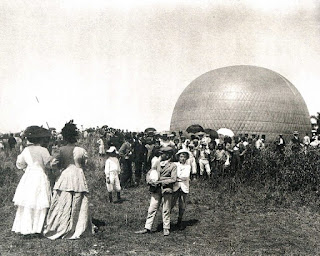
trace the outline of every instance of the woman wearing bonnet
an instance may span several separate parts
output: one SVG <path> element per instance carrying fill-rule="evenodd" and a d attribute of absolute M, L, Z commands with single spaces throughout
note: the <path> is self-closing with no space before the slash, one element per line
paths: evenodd
<path fill-rule="evenodd" d="M 73 121 L 68 122 L 62 130 L 63 139 L 67 142 L 67 145 L 61 147 L 51 162 L 51 167 L 58 172 L 55 184 L 53 188 L 53 195 L 52 200 L 48 214 L 46 225 L 44 231 L 44 235 L 48 238 L 53 240 L 58 238 L 77 239 L 86 235 L 92 234 L 92 224 L 89 209 L 88 194 L 89 192 L 83 170 L 87 160 L 87 154 L 86 150 L 75 145 L 77 141 L 78 134 L 78 130 Z"/>

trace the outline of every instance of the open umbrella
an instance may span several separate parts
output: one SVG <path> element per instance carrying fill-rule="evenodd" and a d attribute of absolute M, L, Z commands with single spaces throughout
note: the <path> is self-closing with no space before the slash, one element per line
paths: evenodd
<path fill-rule="evenodd" d="M 146 128 L 144 132 L 147 133 L 151 132 L 155 132 L 157 130 L 155 128 L 149 127 L 150 128 Z"/>
<path fill-rule="evenodd" d="M 212 129 L 208 128 L 204 130 L 205 133 L 210 135 L 211 139 L 215 139 L 219 138 L 217 131 L 216 131 Z"/>
<path fill-rule="evenodd" d="M 193 133 L 202 132 L 204 131 L 203 127 L 197 124 L 195 124 L 190 126 L 185 130 L 189 133 Z"/>
<path fill-rule="evenodd" d="M 216 132 L 219 134 L 226 136 L 233 137 L 234 135 L 233 131 L 227 128 L 221 128 Z"/>

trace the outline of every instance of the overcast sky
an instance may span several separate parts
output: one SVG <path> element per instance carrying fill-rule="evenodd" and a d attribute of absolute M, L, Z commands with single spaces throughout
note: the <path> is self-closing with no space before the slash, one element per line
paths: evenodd
<path fill-rule="evenodd" d="M 0 0 L 0 132 L 19 131 L 30 125 L 49 125 L 60 130 L 66 121 L 74 119 L 77 124 L 86 127 L 107 125 L 132 130 L 142 130 L 150 126 L 160 130 L 169 129 L 172 112 L 177 99 L 186 86 L 203 73 L 218 68 L 233 65 L 254 65 L 267 68 L 281 74 L 294 84 L 303 96 L 311 115 L 320 110 L 319 98 L 320 64 L 320 1 L 240 0 L 204 1 L 127 1 L 67 0 L 63 1 L 43 0 L 16 1 L 8 0 Z"/>

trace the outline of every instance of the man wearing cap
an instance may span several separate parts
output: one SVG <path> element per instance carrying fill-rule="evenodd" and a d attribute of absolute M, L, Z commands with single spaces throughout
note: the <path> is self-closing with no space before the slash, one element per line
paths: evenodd
<path fill-rule="evenodd" d="M 155 170 L 151 170 L 147 173 L 146 180 L 150 186 L 151 198 L 146 221 L 145 224 L 145 228 L 142 230 L 134 232 L 137 234 L 141 234 L 150 233 L 152 228 L 153 222 L 160 204 L 163 203 L 162 210 L 163 228 L 163 232 L 164 236 L 168 236 L 170 228 L 170 217 L 172 197 L 173 190 L 173 186 L 176 181 L 177 177 L 177 168 L 175 164 L 170 161 L 172 157 L 172 153 L 173 151 L 171 147 L 163 147 L 159 150 L 161 154 L 159 162 L 155 168 L 158 174 L 158 180 L 156 181 L 150 178 L 150 173 Z"/>

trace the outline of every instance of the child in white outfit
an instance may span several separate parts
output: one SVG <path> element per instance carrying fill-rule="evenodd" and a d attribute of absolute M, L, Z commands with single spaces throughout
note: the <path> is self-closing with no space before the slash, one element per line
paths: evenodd
<path fill-rule="evenodd" d="M 119 177 L 120 171 L 121 173 L 120 165 L 119 161 L 117 157 L 118 152 L 114 146 L 111 146 L 109 150 L 106 151 L 108 156 L 108 157 L 106 161 L 105 166 L 106 184 L 109 196 L 109 200 L 112 204 L 113 199 L 112 192 L 115 190 L 117 193 L 117 197 L 118 203 L 121 199 L 120 194 L 121 189 Z"/>
<path fill-rule="evenodd" d="M 179 161 L 180 162 L 176 163 L 177 167 L 177 180 L 173 187 L 173 191 L 171 209 L 175 206 L 176 202 L 179 201 L 179 212 L 177 225 L 180 229 L 184 228 L 182 226 L 182 220 L 184 212 L 185 212 L 187 196 L 189 192 L 189 185 L 191 170 L 191 166 L 189 162 L 187 162 L 188 159 L 190 155 L 189 151 L 184 149 L 180 149 L 176 154 L 178 157 Z"/>

